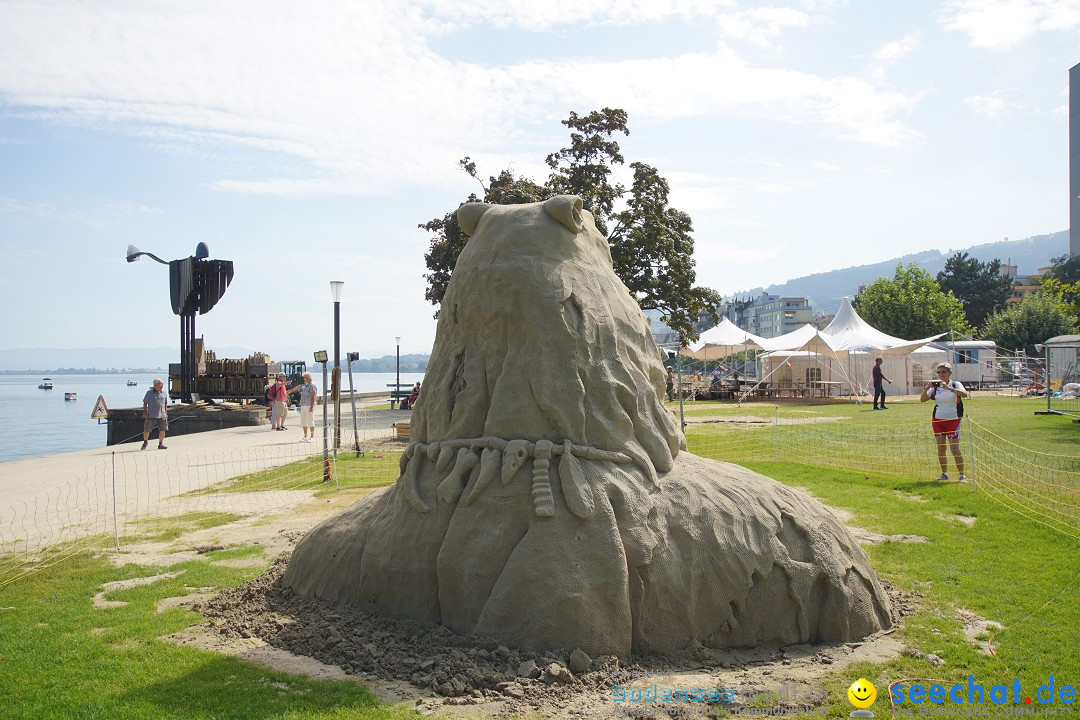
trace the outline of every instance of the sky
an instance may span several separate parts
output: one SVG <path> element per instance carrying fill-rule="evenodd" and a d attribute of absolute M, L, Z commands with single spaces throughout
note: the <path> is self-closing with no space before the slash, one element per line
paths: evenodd
<path fill-rule="evenodd" d="M 1080 0 L 969 0 L 882 2 L 795 0 L 762 3 L 692 0 L 311 0 L 183 0 L 0 0 L 0 349 L 178 346 L 179 320 L 170 310 L 167 269 L 147 259 L 124 262 L 129 243 L 168 260 L 187 257 L 204 241 L 212 257 L 234 261 L 236 277 L 218 306 L 195 322 L 208 347 L 244 347 L 283 359 L 333 347 L 332 280 L 343 280 L 341 348 L 368 357 L 430 351 L 436 329 L 422 276 L 430 235 L 416 226 L 452 210 L 480 185 L 456 166 L 464 155 L 475 159 L 483 178 L 507 168 L 543 181 L 545 155 L 569 144 L 562 119 L 608 106 L 627 110 L 631 135 L 618 138 L 625 158 L 654 165 L 671 184 L 670 204 L 694 218 L 698 282 L 726 294 L 927 249 L 944 250 L 1059 231 L 1068 228 L 1068 69 L 1080 62 Z"/>

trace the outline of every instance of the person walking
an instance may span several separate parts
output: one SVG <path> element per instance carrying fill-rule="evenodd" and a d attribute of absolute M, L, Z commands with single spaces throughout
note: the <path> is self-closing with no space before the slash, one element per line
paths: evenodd
<path fill-rule="evenodd" d="M 872 376 L 874 391 L 873 410 L 884 410 L 888 409 L 885 403 L 885 392 L 883 388 L 883 382 L 888 382 L 890 385 L 892 381 L 885 377 L 881 368 L 884 359 L 880 356 L 875 359 L 875 364 L 872 370 Z M 879 397 L 880 399 L 880 408 L 879 405 Z"/>
<path fill-rule="evenodd" d="M 310 373 L 305 372 L 302 377 L 303 383 L 300 387 L 299 403 L 300 407 L 300 418 L 303 434 L 302 442 L 315 442 L 314 423 L 314 410 L 317 394 L 317 388 Z"/>
<path fill-rule="evenodd" d="M 967 398 L 969 394 L 960 382 L 951 380 L 952 365 L 948 363 L 940 363 L 935 370 L 936 378 L 927 383 L 920 396 L 920 402 L 934 401 L 935 405 L 932 416 L 932 428 L 936 439 L 938 457 L 941 473 L 937 480 L 948 481 L 946 445 L 950 449 L 959 475 L 958 479 L 962 483 L 966 483 L 965 465 L 959 442 L 959 431 L 963 410 L 963 398 Z"/>
<path fill-rule="evenodd" d="M 153 382 L 153 387 L 144 394 L 142 412 L 142 416 L 144 420 L 142 450 L 146 450 L 148 446 L 149 436 L 152 429 L 156 427 L 158 431 L 158 450 L 168 449 L 164 442 L 168 428 L 167 407 L 168 397 L 163 388 L 163 381 L 156 378 Z"/>
<path fill-rule="evenodd" d="M 674 371 L 672 366 L 667 366 L 666 385 L 666 393 L 668 401 L 672 401 L 674 398 L 674 383 L 675 385 Z"/>
<path fill-rule="evenodd" d="M 287 414 L 287 403 L 289 388 L 286 387 L 286 376 L 283 374 L 277 374 L 275 385 L 272 385 L 269 391 L 268 396 L 271 402 L 272 413 L 271 420 L 271 425 L 273 430 L 285 430 L 285 418 Z"/>

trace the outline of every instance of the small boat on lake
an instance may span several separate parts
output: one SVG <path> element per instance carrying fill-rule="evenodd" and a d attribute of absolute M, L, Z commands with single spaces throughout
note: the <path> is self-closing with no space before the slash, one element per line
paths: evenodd
<path fill-rule="evenodd" d="M 64 397 L 65 401 L 73 401 L 77 400 L 77 392 L 65 392 Z"/>
<path fill-rule="evenodd" d="M 137 386 L 137 381 L 129 380 L 127 382 L 127 386 Z"/>
<path fill-rule="evenodd" d="M 44 378 L 42 382 L 38 386 L 39 389 L 51 390 L 54 386 L 50 378 Z"/>

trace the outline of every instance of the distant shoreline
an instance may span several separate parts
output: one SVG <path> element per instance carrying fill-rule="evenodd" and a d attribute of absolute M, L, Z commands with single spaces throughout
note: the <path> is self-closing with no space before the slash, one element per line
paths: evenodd
<path fill-rule="evenodd" d="M 43 376 L 82 375 L 116 375 L 137 374 L 141 375 L 150 374 L 168 374 L 167 368 L 127 368 L 117 369 L 113 368 L 107 369 L 85 368 L 61 368 L 44 370 L 29 369 L 11 370 L 0 370 L 0 376 L 6 376 L 39 375 Z"/>
<path fill-rule="evenodd" d="M 168 375 L 168 370 L 163 368 L 102 369 L 88 368 L 75 369 L 71 368 L 60 368 L 62 369 L 40 370 L 31 369 L 23 370 L 0 370 L 0 376 L 38 376 L 45 377 L 71 375 L 146 375 L 159 374 L 163 376 Z M 354 367 L 352 372 L 358 374 L 381 374 L 394 373 L 395 369 L 385 370 L 362 370 Z M 402 367 L 401 374 L 424 374 L 426 369 L 419 370 Z M 342 372 L 346 372 L 344 366 Z"/>

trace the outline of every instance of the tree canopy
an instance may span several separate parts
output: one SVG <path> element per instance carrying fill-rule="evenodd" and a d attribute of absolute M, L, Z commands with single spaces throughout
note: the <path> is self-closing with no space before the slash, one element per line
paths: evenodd
<path fill-rule="evenodd" d="M 1012 291 L 1012 281 L 1010 277 L 1001 273 L 1001 264 L 999 258 L 988 262 L 982 262 L 964 252 L 957 252 L 946 260 L 944 269 L 937 274 L 937 280 L 943 292 L 950 292 L 962 302 L 968 322 L 975 327 L 981 327 L 988 316 L 993 312 L 1004 307 Z"/>
<path fill-rule="evenodd" d="M 967 321 L 962 303 L 954 295 L 943 291 L 934 277 L 914 263 L 906 265 L 898 264 L 893 278 L 880 278 L 860 291 L 852 303 L 855 309 L 864 320 L 883 332 L 906 339 L 917 339 L 952 330 L 961 334 L 970 334 L 973 329 Z"/>
<path fill-rule="evenodd" d="M 1026 296 L 1021 302 L 1009 305 L 1004 310 L 994 313 L 987 321 L 983 330 L 984 335 L 1000 347 L 1012 350 L 1024 350 L 1029 354 L 1039 354 L 1034 346 L 1054 336 L 1073 333 L 1076 328 L 1076 322 L 1069 309 L 1063 302 L 1042 292 L 1037 292 Z"/>
<path fill-rule="evenodd" d="M 1064 283 L 1080 283 L 1080 255 L 1072 255 L 1066 254 L 1051 259 L 1051 267 L 1044 277 L 1048 279 L 1052 278 Z"/>
<path fill-rule="evenodd" d="M 605 108 L 582 116 L 572 112 L 562 123 L 570 130 L 570 145 L 545 157 L 551 173 L 542 186 L 507 169 L 483 182 L 473 161 L 467 157 L 458 164 L 480 183 L 484 196 L 471 195 L 465 202 L 480 201 L 495 204 L 535 203 L 556 195 L 569 194 L 581 197 L 586 208 L 593 214 L 598 229 L 607 236 L 615 272 L 642 308 L 659 310 L 665 322 L 687 342 L 697 338 L 693 325 L 702 311 L 715 313 L 723 298 L 715 290 L 695 286 L 696 277 L 691 216 L 668 205 L 669 184 L 654 167 L 638 162 L 629 164 L 634 176 L 630 189 L 612 181 L 612 166 L 626 163 L 614 135 L 629 135 L 627 112 L 620 109 Z M 418 226 L 434 234 L 425 260 L 428 269 L 425 296 L 433 305 L 440 305 L 458 257 L 468 238 L 457 223 L 455 211 Z"/>

